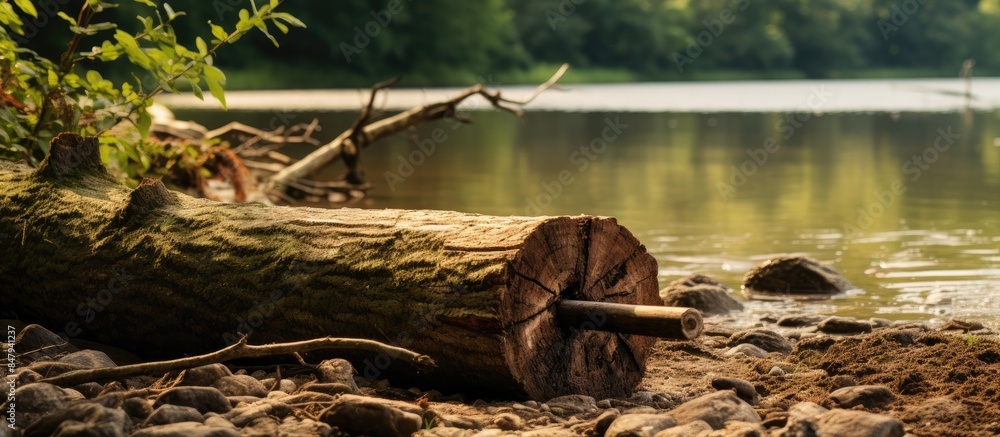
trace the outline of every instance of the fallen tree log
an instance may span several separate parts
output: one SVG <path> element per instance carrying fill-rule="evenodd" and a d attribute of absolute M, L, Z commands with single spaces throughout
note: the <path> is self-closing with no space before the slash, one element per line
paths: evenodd
<path fill-rule="evenodd" d="M 245 333 L 254 344 L 300 340 L 326 336 L 366 338 L 404 347 L 432 357 L 439 366 L 424 377 L 433 383 L 541 399 L 576 392 L 601 397 L 628 395 L 641 380 L 654 337 L 601 331 L 609 316 L 596 310 L 588 318 L 579 306 L 560 323 L 556 308 L 570 300 L 658 306 L 657 264 L 630 232 L 610 217 L 497 217 L 441 211 L 323 209 L 221 204 L 168 191 L 159 181 L 147 180 L 131 191 L 107 175 L 98 155 L 97 141 L 63 133 L 52 142 L 50 155 L 38 170 L 0 160 L 0 235 L 7 236 L 0 244 L 0 307 L 25 321 L 65 330 L 64 335 L 86 337 L 150 356 L 176 356 L 207 352 L 237 341 Z M 367 377 L 381 377 L 392 359 L 377 356 L 357 368 Z M 693 326 L 690 313 L 676 325 L 684 338 L 700 332 L 700 313 Z"/>

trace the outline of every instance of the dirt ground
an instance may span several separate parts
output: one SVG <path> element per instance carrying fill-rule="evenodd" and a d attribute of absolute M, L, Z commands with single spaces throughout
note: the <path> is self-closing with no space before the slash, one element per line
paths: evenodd
<path fill-rule="evenodd" d="M 822 337 L 799 340 L 790 355 L 772 353 L 762 358 L 722 356 L 729 347 L 725 337 L 705 336 L 697 342 L 683 343 L 662 341 L 657 344 L 641 389 L 659 392 L 680 392 L 692 394 L 712 391 L 710 381 L 716 377 L 736 377 L 752 382 L 761 397 L 756 409 L 766 424 L 772 418 L 778 418 L 791 406 L 804 400 L 830 407 L 828 393 L 842 386 L 875 384 L 889 387 L 897 396 L 889 404 L 869 411 L 893 416 L 904 422 L 908 432 L 920 436 L 975 436 L 1000 435 L 1000 344 L 995 339 L 952 331 L 934 331 L 917 328 L 883 328 L 868 334 L 838 338 Z M 768 374 L 775 365 L 785 370 L 785 376 L 772 376 Z"/>

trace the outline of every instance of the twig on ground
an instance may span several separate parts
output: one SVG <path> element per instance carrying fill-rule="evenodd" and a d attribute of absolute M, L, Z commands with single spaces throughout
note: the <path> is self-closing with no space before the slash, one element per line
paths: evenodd
<path fill-rule="evenodd" d="M 92 381 L 115 379 L 147 374 L 165 374 L 172 371 L 185 369 L 237 359 L 282 355 L 325 349 L 347 349 L 383 353 L 394 359 L 402 360 L 421 370 L 425 370 L 434 366 L 433 360 L 429 356 L 419 354 L 403 348 L 387 345 L 376 341 L 360 339 L 326 337 L 295 342 L 261 345 L 248 345 L 245 338 L 230 346 L 208 354 L 177 359 L 106 368 L 78 370 L 39 380 L 43 382 L 61 386 L 73 386 Z"/>

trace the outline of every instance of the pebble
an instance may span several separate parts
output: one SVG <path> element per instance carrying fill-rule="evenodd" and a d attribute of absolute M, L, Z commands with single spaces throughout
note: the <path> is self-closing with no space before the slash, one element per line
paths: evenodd
<path fill-rule="evenodd" d="M 749 357 L 762 358 L 767 356 L 768 352 L 754 345 L 746 343 L 735 345 L 723 355 L 727 356 L 744 355 Z"/>
<path fill-rule="evenodd" d="M 665 414 L 625 414 L 620 416 L 611 423 L 603 437 L 652 437 L 660 431 L 677 425 L 677 421 L 672 416 Z"/>
<path fill-rule="evenodd" d="M 323 383 L 335 383 L 345 385 L 350 389 L 349 393 L 355 394 L 359 393 L 359 389 L 354 379 L 354 376 L 356 372 L 351 363 L 343 359 L 332 359 L 323 361 L 317 368 L 320 374 L 319 381 Z"/>
<path fill-rule="evenodd" d="M 515 414 L 509 413 L 502 413 L 495 416 L 492 420 L 493 425 L 502 430 L 509 431 L 516 431 L 524 428 L 525 424 L 523 419 Z"/>
<path fill-rule="evenodd" d="M 16 388 L 15 395 L 18 418 L 18 426 L 29 427 L 36 420 L 49 413 L 66 408 L 70 403 L 78 398 L 68 391 L 54 385 L 46 383 L 33 383 Z"/>
<path fill-rule="evenodd" d="M 836 316 L 832 316 L 825 319 L 817 325 L 820 331 L 829 334 L 855 334 L 873 332 L 872 323 L 868 321 L 858 320 L 853 318 Z"/>
<path fill-rule="evenodd" d="M 844 408 L 850 408 L 860 405 L 869 408 L 880 406 L 886 404 L 896 397 L 888 387 L 877 385 L 862 385 L 841 388 L 832 392 L 829 397 L 837 407 Z"/>
<path fill-rule="evenodd" d="M 596 401 L 593 397 L 582 395 L 570 395 L 554 398 L 549 400 L 545 404 L 552 413 L 561 416 L 566 417 L 577 414 L 588 412 L 597 411 Z"/>
<path fill-rule="evenodd" d="M 203 422 L 204 418 L 198 410 L 190 407 L 166 404 L 164 404 L 155 409 L 143 423 L 142 426 L 144 427 L 183 422 Z"/>
<path fill-rule="evenodd" d="M 594 434 L 598 436 L 604 436 L 610 425 L 622 414 L 616 409 L 609 409 L 597 417 L 594 421 Z"/>
<path fill-rule="evenodd" d="M 182 379 L 179 385 L 186 386 L 211 386 L 220 379 L 227 376 L 232 376 L 232 373 L 225 365 L 216 363 L 197 367 L 186 370 Z"/>
<path fill-rule="evenodd" d="M 857 385 L 856 379 L 850 375 L 837 375 L 832 377 L 831 376 L 830 385 L 833 390 Z"/>
<path fill-rule="evenodd" d="M 733 390 L 739 398 L 751 405 L 755 405 L 758 401 L 758 394 L 754 386 L 748 381 L 736 378 L 718 377 L 712 380 L 711 385 L 718 390 Z"/>
<path fill-rule="evenodd" d="M 787 294 L 832 294 L 846 291 L 855 288 L 849 281 L 834 270 L 814 258 L 799 256 L 780 256 L 768 260 L 748 271 L 744 277 L 743 285 L 751 293 L 757 292 Z"/>
<path fill-rule="evenodd" d="M 119 409 L 108 408 L 94 402 L 79 402 L 57 410 L 38 418 L 25 428 L 24 436 L 121 436 L 127 435 L 127 430 L 132 424 L 126 413 Z"/>
<path fill-rule="evenodd" d="M 286 417 L 279 426 L 277 435 L 290 437 L 297 436 L 330 436 L 334 435 L 334 430 L 330 425 L 310 419 L 298 419 L 294 417 Z"/>
<path fill-rule="evenodd" d="M 351 395 L 343 395 L 328 409 L 323 413 L 321 420 L 328 425 L 336 427 L 352 435 L 364 435 L 376 437 L 407 437 L 414 433 L 422 427 L 423 423 L 422 415 L 412 414 L 392 405 L 405 403 Z"/>
<path fill-rule="evenodd" d="M 784 377 L 786 373 L 780 366 L 774 366 L 769 370 L 768 375 L 775 377 Z"/>
<path fill-rule="evenodd" d="M 672 284 L 659 292 L 665 306 L 678 306 L 695 308 L 707 315 L 719 315 L 743 309 L 743 305 L 733 297 L 726 287 L 707 284 L 698 284 L 690 287 L 676 288 Z"/>
<path fill-rule="evenodd" d="M 122 404 L 121 407 L 125 412 L 137 422 L 142 422 L 152 414 L 152 402 L 142 398 L 136 397 L 125 399 Z"/>
<path fill-rule="evenodd" d="M 241 433 L 235 429 L 230 428 L 216 427 L 208 426 L 198 422 L 183 422 L 146 428 L 133 433 L 130 437 L 241 437 Z"/>
<path fill-rule="evenodd" d="M 88 399 L 92 399 L 96 397 L 104 390 L 104 386 L 95 382 L 91 382 L 82 384 L 73 387 L 73 389 L 81 393 L 84 397 Z"/>
<path fill-rule="evenodd" d="M 737 396 L 733 391 L 726 390 L 708 394 L 687 402 L 674 409 L 671 414 L 676 420 L 678 424 L 684 424 L 698 420 L 703 420 L 716 429 L 720 429 L 724 427 L 725 422 L 732 420 L 754 423 L 760 423 L 760 417 L 752 407 Z"/>
<path fill-rule="evenodd" d="M 36 324 L 31 324 L 23 328 L 16 336 L 14 345 L 16 350 L 20 352 L 18 357 L 24 365 L 30 364 L 36 361 L 51 360 L 80 350 L 78 348 L 70 344 L 64 339 L 58 335 Z"/>
<path fill-rule="evenodd" d="M 476 420 L 470 417 L 454 415 L 438 415 L 439 421 L 442 426 L 462 429 L 473 430 L 481 429 L 483 426 Z"/>
<path fill-rule="evenodd" d="M 276 419 L 269 417 L 262 417 L 255 420 L 240 430 L 240 431 L 243 436 L 254 437 L 268 437 L 277 436 L 279 423 Z"/>
<path fill-rule="evenodd" d="M 798 327 L 813 326 L 824 320 L 826 316 L 814 314 L 807 314 L 805 315 L 791 315 L 782 317 L 777 320 L 776 325 L 784 327 Z"/>
<path fill-rule="evenodd" d="M 713 428 L 706 422 L 701 420 L 697 420 L 692 422 L 660 431 L 653 437 L 698 437 L 712 432 Z"/>
<path fill-rule="evenodd" d="M 232 375 L 228 376 L 224 376 L 215 381 L 212 386 L 220 391 L 228 397 L 235 396 L 247 396 L 262 397 L 266 396 L 269 391 L 262 382 L 252 376 L 244 375 Z"/>
<path fill-rule="evenodd" d="M 757 328 L 737 332 L 730 337 L 730 346 L 735 346 L 741 344 L 751 344 L 760 348 L 768 352 L 778 352 L 784 354 L 789 354 L 792 350 L 792 345 L 786 338 L 776 332 L 766 329 Z"/>
<path fill-rule="evenodd" d="M 177 387 L 166 390 L 157 397 L 154 403 L 154 409 L 164 404 L 168 404 L 192 407 L 204 414 L 208 412 L 225 413 L 232 409 L 230 402 L 220 390 L 210 387 L 195 387 Z"/>
<path fill-rule="evenodd" d="M 237 429 L 236 425 L 217 413 L 207 413 L 204 417 L 204 424 L 208 426 L 215 427 L 224 428 Z"/>
<path fill-rule="evenodd" d="M 817 434 L 823 436 L 878 437 L 902 437 L 904 433 L 903 423 L 897 419 L 888 416 L 861 411 L 853 410 L 835 409 L 816 417 Z"/>
<path fill-rule="evenodd" d="M 94 350 L 87 349 L 68 354 L 59 359 L 58 362 L 91 369 L 116 367 L 117 365 L 108 355 L 103 352 Z"/>
<path fill-rule="evenodd" d="M 334 396 L 344 394 L 353 394 L 358 391 L 347 385 L 340 383 L 331 383 L 309 382 L 311 383 L 304 384 L 301 389 L 307 391 L 329 394 Z"/>

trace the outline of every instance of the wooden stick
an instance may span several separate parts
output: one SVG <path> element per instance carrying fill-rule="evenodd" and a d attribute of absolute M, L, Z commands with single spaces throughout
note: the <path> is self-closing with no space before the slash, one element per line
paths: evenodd
<path fill-rule="evenodd" d="M 394 359 L 401 359 L 422 370 L 426 370 L 436 365 L 429 357 L 401 348 L 370 340 L 328 337 L 303 341 L 262 345 L 247 345 L 245 336 L 235 344 L 208 354 L 177 359 L 106 368 L 90 369 L 71 371 L 60 375 L 43 379 L 39 381 L 59 386 L 72 386 L 97 380 L 118 379 L 147 374 L 159 374 L 237 359 L 291 354 L 322 349 L 342 349 L 359 350 L 382 353 Z"/>
<path fill-rule="evenodd" d="M 557 305 L 557 318 L 564 327 L 586 330 L 595 330 L 676 339 L 693 339 L 700 335 L 703 329 L 702 316 L 701 312 L 693 308 L 619 304 L 613 303 L 570 300 L 562 300 Z"/>

